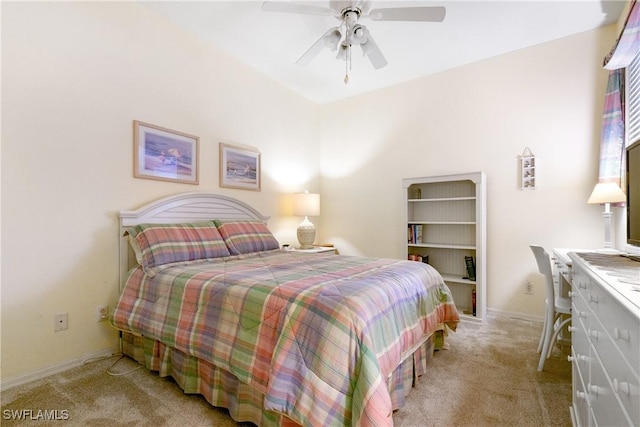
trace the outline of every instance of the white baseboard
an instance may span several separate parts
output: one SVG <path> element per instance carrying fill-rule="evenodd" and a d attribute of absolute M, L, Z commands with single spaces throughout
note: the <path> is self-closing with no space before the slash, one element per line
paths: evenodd
<path fill-rule="evenodd" d="M 82 356 L 82 357 L 70 360 L 48 367 L 44 368 L 25 374 L 5 379 L 4 378 L 0 379 L 0 391 L 4 391 L 14 387 L 32 382 L 82 365 L 94 359 L 98 359 L 111 356 L 119 353 L 118 349 L 105 349 L 99 351 Z"/>

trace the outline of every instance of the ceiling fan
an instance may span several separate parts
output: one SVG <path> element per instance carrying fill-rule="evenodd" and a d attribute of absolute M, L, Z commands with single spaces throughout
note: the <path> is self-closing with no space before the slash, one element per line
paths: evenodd
<path fill-rule="evenodd" d="M 328 7 L 306 3 L 287 1 L 264 1 L 261 8 L 265 11 L 327 16 L 332 16 L 339 20 L 340 24 L 327 30 L 295 63 L 307 66 L 325 47 L 337 53 L 337 58 L 346 60 L 347 66 L 347 71 L 344 84 L 348 83 L 348 72 L 351 61 L 351 47 L 359 44 L 363 53 L 370 61 L 376 70 L 385 67 L 388 63 L 382 52 L 365 26 L 359 23 L 359 18 L 368 18 L 374 21 L 403 21 L 426 22 L 443 22 L 447 10 L 443 7 L 422 6 L 416 7 L 371 8 L 371 0 L 329 0 Z"/>

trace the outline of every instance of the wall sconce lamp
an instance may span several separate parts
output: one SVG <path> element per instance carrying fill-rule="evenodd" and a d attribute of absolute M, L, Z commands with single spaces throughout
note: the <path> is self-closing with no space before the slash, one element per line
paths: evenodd
<path fill-rule="evenodd" d="M 320 212 L 320 195 L 315 193 L 309 193 L 306 189 L 304 193 L 295 193 L 293 199 L 293 214 L 296 216 L 304 216 L 304 220 L 300 224 L 297 229 L 297 236 L 301 249 L 311 249 L 315 240 L 316 232 L 314 225 L 309 221 L 308 216 L 318 216 Z"/>
<path fill-rule="evenodd" d="M 603 213 L 605 221 L 605 235 L 604 248 L 608 249 L 611 248 L 611 215 L 610 204 L 624 202 L 626 201 L 626 196 L 619 186 L 613 182 L 609 182 L 605 183 L 597 183 L 591 195 L 588 200 L 587 204 L 605 204 L 605 209 Z"/>

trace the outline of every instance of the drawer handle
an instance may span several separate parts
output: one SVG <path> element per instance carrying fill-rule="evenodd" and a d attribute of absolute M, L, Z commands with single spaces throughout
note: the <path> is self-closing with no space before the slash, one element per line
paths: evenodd
<path fill-rule="evenodd" d="M 581 391 L 577 391 L 576 394 L 577 398 L 582 399 L 586 399 L 586 393 Z"/>
<path fill-rule="evenodd" d="M 598 395 L 598 391 L 599 387 L 597 385 L 593 385 L 589 384 L 588 387 L 588 389 L 592 394 L 597 396 Z"/>
<path fill-rule="evenodd" d="M 583 318 L 587 318 L 587 312 L 578 310 L 575 304 L 573 302 L 571 305 L 571 310 L 576 313 L 578 317 Z M 574 295 L 578 295 L 575 293 L 572 294 Z M 570 292 L 569 292 L 570 296 L 572 293 Z"/>
<path fill-rule="evenodd" d="M 578 284 L 578 288 L 582 289 L 586 289 L 587 288 L 586 283 L 582 282 L 579 282 Z"/>
<path fill-rule="evenodd" d="M 575 360 L 577 360 L 579 362 L 586 362 L 587 360 L 587 356 L 576 354 L 575 359 L 573 356 L 569 355 L 568 354 L 567 359 L 569 362 L 573 362 Z"/>
<path fill-rule="evenodd" d="M 567 293 L 570 298 L 574 298 L 572 297 L 579 295 L 576 293 L 571 291 L 567 291 L 569 292 Z"/>
<path fill-rule="evenodd" d="M 598 339 L 599 335 L 598 331 L 593 330 L 589 330 L 589 336 L 595 339 Z"/>
<path fill-rule="evenodd" d="M 625 394 L 630 394 L 630 387 L 628 382 L 619 382 L 615 377 L 613 384 L 614 391 L 617 393 L 621 392 Z"/>
<path fill-rule="evenodd" d="M 573 326 L 568 326 L 567 329 L 569 332 L 573 332 L 578 330 L 578 328 Z"/>
<path fill-rule="evenodd" d="M 598 303 L 598 299 L 597 295 L 593 295 L 592 293 L 589 293 L 589 302 Z"/>
<path fill-rule="evenodd" d="M 583 318 L 587 318 L 587 313 L 584 311 L 577 310 L 575 311 L 578 317 Z"/>
<path fill-rule="evenodd" d="M 619 328 L 615 327 L 614 328 L 614 336 L 616 340 L 619 340 L 630 341 L 630 334 L 628 330 L 624 329 L 620 330 Z"/>

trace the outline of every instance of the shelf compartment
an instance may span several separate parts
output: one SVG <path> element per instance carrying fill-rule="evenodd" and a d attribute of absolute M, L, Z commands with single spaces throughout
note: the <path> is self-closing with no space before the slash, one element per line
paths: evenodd
<path fill-rule="evenodd" d="M 407 240 L 409 244 L 426 244 L 430 246 L 444 244 L 455 247 L 460 246 L 464 248 L 475 247 L 476 240 L 475 224 L 471 223 L 456 223 L 454 227 L 450 224 L 426 223 L 411 222 L 407 231 Z"/>
<path fill-rule="evenodd" d="M 449 200 L 437 202 L 418 202 L 408 203 L 408 221 L 446 222 L 476 222 L 475 199 L 465 199 L 463 200 Z"/>
<path fill-rule="evenodd" d="M 445 249 L 468 250 L 475 250 L 477 246 L 473 245 L 460 244 L 440 243 L 431 243 L 433 242 L 426 243 L 408 243 L 408 247 L 427 248 L 438 248 Z"/>
<path fill-rule="evenodd" d="M 409 198 L 423 199 L 450 198 L 454 198 L 471 197 L 476 195 L 475 189 L 475 185 L 472 181 L 466 180 L 460 180 L 458 181 L 419 183 L 411 184 L 408 189 L 408 194 Z"/>
<path fill-rule="evenodd" d="M 463 283 L 469 285 L 475 282 L 462 278 L 467 276 L 467 271 L 466 267 L 465 256 L 470 256 L 476 258 L 476 252 L 474 249 L 462 248 L 464 249 L 457 248 L 453 249 L 449 248 L 432 248 L 424 246 L 416 246 L 410 245 L 409 254 L 420 255 L 424 257 L 429 257 L 429 264 L 433 266 L 443 277 L 447 281 Z"/>
<path fill-rule="evenodd" d="M 463 276 L 458 275 L 454 275 L 445 273 L 441 273 L 442 278 L 446 282 L 457 283 L 469 285 L 474 285 L 477 283 L 474 281 L 472 281 L 463 277 Z"/>
<path fill-rule="evenodd" d="M 454 283 L 447 283 L 452 294 L 455 303 L 458 310 L 461 315 L 464 314 L 473 317 L 473 291 L 475 290 L 475 286 L 473 285 L 470 286 L 466 284 Z"/>
<path fill-rule="evenodd" d="M 469 196 L 471 197 L 453 197 L 431 198 L 419 198 L 411 199 L 413 198 L 408 199 L 408 202 L 412 203 L 413 202 L 437 202 L 464 201 L 475 201 L 477 197 L 473 197 Z"/>
<path fill-rule="evenodd" d="M 474 225 L 477 223 L 474 221 L 409 221 L 408 224 L 425 225 Z"/>

